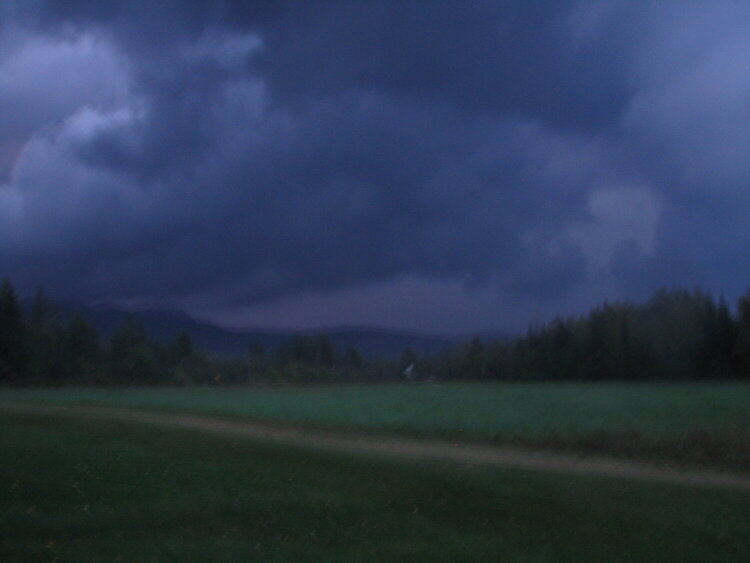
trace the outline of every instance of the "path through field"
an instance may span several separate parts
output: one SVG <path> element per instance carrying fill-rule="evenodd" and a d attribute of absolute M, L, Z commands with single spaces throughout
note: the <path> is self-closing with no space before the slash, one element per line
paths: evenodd
<path fill-rule="evenodd" d="M 405 438 L 316 429 L 263 422 L 199 414 L 149 412 L 96 406 L 50 406 L 0 403 L 0 411 L 8 413 L 65 416 L 98 420 L 105 419 L 128 421 L 155 425 L 176 427 L 229 436 L 234 436 L 324 450 L 458 463 L 470 466 L 475 465 L 615 477 L 665 483 L 750 490 L 750 476 L 734 475 L 703 470 L 683 470 L 659 467 L 636 462 L 559 453 L 543 452 L 514 447 L 476 444 L 442 440 Z"/>

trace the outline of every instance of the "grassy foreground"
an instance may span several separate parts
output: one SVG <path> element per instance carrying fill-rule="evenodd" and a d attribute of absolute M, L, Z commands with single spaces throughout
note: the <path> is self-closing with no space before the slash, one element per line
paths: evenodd
<path fill-rule="evenodd" d="M 646 484 L 613 479 L 435 465 L 318 452 L 129 423 L 38 416 L 2 415 L 0 439 L 0 560 L 7 561 L 387 561 L 741 561 L 750 559 L 750 494 L 735 491 Z"/>
<path fill-rule="evenodd" d="M 97 404 L 122 407 L 199 412 L 368 429 L 437 434 L 462 434 L 472 438 L 515 437 L 537 437 L 606 431 L 611 432 L 636 431 L 648 436 L 663 437 L 677 436 L 692 429 L 750 429 L 750 383 L 682 383 L 478 383 L 371 385 L 292 388 L 219 388 L 215 387 L 151 388 L 124 388 L 0 389 L 0 401 L 28 401 L 57 404 Z"/>

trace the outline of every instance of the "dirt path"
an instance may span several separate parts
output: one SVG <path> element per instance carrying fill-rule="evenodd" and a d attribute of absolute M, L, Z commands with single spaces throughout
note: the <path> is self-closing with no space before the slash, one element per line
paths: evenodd
<path fill-rule="evenodd" d="M 247 420 L 233 419 L 201 414 L 163 413 L 93 406 L 52 406 L 0 403 L 0 412 L 64 416 L 80 418 L 120 420 L 190 429 L 217 434 L 246 437 L 251 439 L 331 451 L 382 455 L 403 458 L 454 462 L 465 465 L 491 466 L 598 476 L 604 476 L 674 484 L 741 489 L 750 491 L 750 476 L 734 475 L 703 470 L 682 470 L 657 467 L 641 463 L 604 458 L 584 457 L 562 453 L 541 452 L 516 447 L 485 445 L 429 439 L 418 439 L 383 436 L 362 435 Z"/>

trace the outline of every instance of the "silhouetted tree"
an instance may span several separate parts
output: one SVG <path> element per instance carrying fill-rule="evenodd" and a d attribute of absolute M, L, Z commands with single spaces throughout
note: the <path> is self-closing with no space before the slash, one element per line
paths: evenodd
<path fill-rule="evenodd" d="M 362 370 L 364 366 L 364 358 L 358 349 L 354 345 L 350 344 L 346 347 L 344 354 L 344 366 L 350 373 L 359 374 Z"/>
<path fill-rule="evenodd" d="M 0 284 L 0 381 L 20 381 L 26 377 L 28 364 L 27 333 L 17 295 L 9 279 L 5 278 Z"/>
<path fill-rule="evenodd" d="M 36 292 L 32 305 L 30 321 L 28 331 L 28 349 L 29 355 L 28 374 L 31 382 L 38 383 L 52 379 L 52 357 L 53 353 L 52 332 L 49 322 L 49 305 L 40 287 Z"/>
<path fill-rule="evenodd" d="M 464 346 L 463 369 L 462 367 L 463 377 L 471 379 L 485 379 L 488 375 L 488 359 L 484 345 L 480 338 L 474 338 Z"/>
<path fill-rule="evenodd" d="M 265 348 L 261 342 L 257 340 L 254 340 L 249 343 L 246 358 L 246 362 L 249 373 L 249 377 L 253 379 L 264 377 L 267 375 L 269 367 L 269 359 Z"/>
<path fill-rule="evenodd" d="M 722 376 L 726 376 L 735 373 L 737 369 L 737 362 L 735 354 L 735 350 L 737 337 L 737 324 L 731 315 L 728 305 L 722 296 L 720 299 L 716 314 L 714 343 L 716 374 Z"/>
<path fill-rule="evenodd" d="M 129 383 L 152 383 L 158 381 L 158 368 L 155 348 L 149 339 L 146 331 L 142 324 L 129 315 L 121 328 L 113 334 L 110 349 L 110 358 L 114 377 L 117 381 Z"/>
<path fill-rule="evenodd" d="M 81 314 L 76 314 L 70 322 L 67 332 L 67 354 L 70 365 L 68 370 L 75 380 L 92 381 L 96 379 L 99 373 L 101 359 L 98 335 L 96 330 Z"/>
<path fill-rule="evenodd" d="M 314 346 L 315 352 L 314 364 L 319 366 L 328 367 L 334 367 L 337 362 L 337 356 L 335 348 L 330 338 L 326 335 L 318 335 L 315 340 Z"/>
<path fill-rule="evenodd" d="M 739 365 L 740 374 L 744 377 L 750 377 L 750 289 L 745 294 L 741 296 L 738 302 L 738 317 L 736 347 L 736 355 Z"/>
<path fill-rule="evenodd" d="M 174 347 L 176 361 L 179 362 L 186 360 L 193 356 L 194 352 L 194 347 L 191 336 L 184 330 L 177 335 Z"/>

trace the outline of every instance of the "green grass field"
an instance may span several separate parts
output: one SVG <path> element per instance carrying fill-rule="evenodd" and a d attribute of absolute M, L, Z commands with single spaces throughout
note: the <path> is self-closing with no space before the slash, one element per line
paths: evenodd
<path fill-rule="evenodd" d="M 737 491 L 639 483 L 635 481 L 385 460 L 359 455 L 334 454 L 131 423 L 7 414 L 0 416 L 0 562 L 56 561 L 61 562 L 116 561 L 522 561 L 584 562 L 589 561 L 750 561 L 750 494 Z"/>
<path fill-rule="evenodd" d="M 0 402 L 28 401 L 58 404 L 97 404 L 131 408 L 188 411 L 373 430 L 434 434 L 460 434 L 473 438 L 486 439 L 500 435 L 508 437 L 538 437 L 553 434 L 577 434 L 599 431 L 618 432 L 632 430 L 651 436 L 676 436 L 692 429 L 750 429 L 750 383 L 560 383 L 519 384 L 505 383 L 480 383 L 377 385 L 281 388 L 126 388 L 0 389 Z"/>

